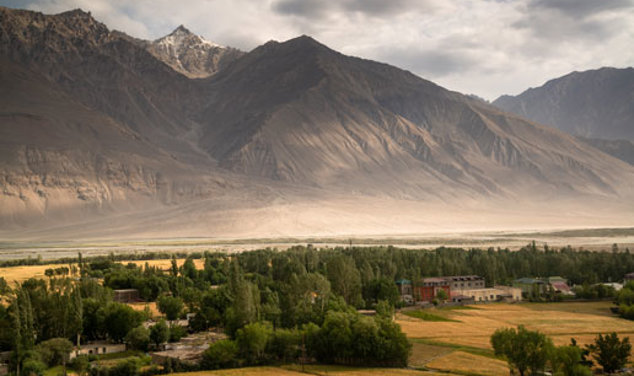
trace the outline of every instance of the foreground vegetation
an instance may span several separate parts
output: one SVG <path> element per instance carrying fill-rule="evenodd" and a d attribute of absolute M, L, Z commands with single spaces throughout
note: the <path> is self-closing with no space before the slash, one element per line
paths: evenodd
<path fill-rule="evenodd" d="M 175 257 L 159 266 L 150 262 L 118 263 L 119 257 L 77 258 L 68 264 L 47 268 L 44 278 L 27 280 L 17 285 L 0 282 L 5 305 L 0 306 L 0 350 L 12 351 L 11 370 L 41 375 L 46 367 L 67 365 L 66 353 L 70 343 L 105 340 L 127 344 L 130 348 L 145 351 L 158 348 L 167 341 L 176 341 L 185 334 L 179 326 L 160 321 L 149 330 L 140 325 L 154 316 L 150 311 L 137 311 L 112 299 L 112 289 L 137 289 L 142 300 L 157 303 L 158 310 L 170 321 L 195 313 L 189 324 L 189 331 L 223 330 L 229 338 L 214 343 L 204 354 L 200 367 L 206 369 L 272 364 L 317 362 L 329 364 L 402 367 L 407 364 L 411 346 L 406 337 L 427 339 L 438 344 L 453 344 L 470 357 L 487 357 L 496 362 L 492 350 L 486 350 L 491 333 L 506 323 L 482 318 L 499 304 L 470 310 L 414 311 L 392 318 L 400 299 L 394 280 L 403 278 L 416 281 L 425 276 L 476 274 L 484 276 L 489 284 L 508 284 L 518 277 L 561 275 L 575 283 L 585 284 L 618 279 L 634 269 L 634 256 L 627 251 L 606 253 L 576 252 L 568 248 L 559 250 L 543 249 L 531 245 L 517 252 L 502 250 L 469 250 L 441 248 L 433 251 L 400 249 L 391 247 L 318 249 L 311 247 L 297 247 L 281 252 L 268 249 L 232 255 L 217 253 L 194 254 L 179 263 Z M 96 375 L 113 376 L 142 372 L 147 374 L 175 370 L 190 370 L 191 366 L 175 363 L 164 369 L 149 366 L 143 358 L 136 357 L 114 365 L 87 365 L 90 359 L 76 361 L 71 365 L 81 373 L 89 369 Z M 613 327 L 615 318 L 594 316 L 586 321 L 576 316 L 584 325 L 603 332 L 628 330 Z M 575 332 L 568 323 L 557 327 L 563 337 Z M 361 308 L 376 309 L 376 316 L 363 316 L 356 311 Z M 629 293 L 619 303 L 627 309 Z M 535 327 L 554 325 L 535 321 Z M 542 314 L 534 320 L 547 321 Z"/>

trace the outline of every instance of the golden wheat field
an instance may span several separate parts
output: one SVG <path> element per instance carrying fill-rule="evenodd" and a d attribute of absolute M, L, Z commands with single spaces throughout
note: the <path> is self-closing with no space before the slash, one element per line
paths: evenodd
<path fill-rule="evenodd" d="M 454 351 L 449 354 L 439 357 L 427 363 L 426 368 L 463 373 L 474 374 L 497 376 L 505 376 L 509 374 L 508 364 L 504 361 L 483 356 L 476 355 L 461 351 Z"/>
<path fill-rule="evenodd" d="M 31 278 L 46 278 L 45 274 L 45 270 L 51 268 L 57 268 L 67 266 L 67 264 L 49 264 L 45 265 L 33 265 L 9 267 L 0 268 L 0 277 L 4 277 L 7 282 L 12 285 L 16 282 L 20 283 Z M 159 260 L 145 260 L 119 261 L 118 263 L 124 264 L 133 263 L 140 266 L 144 266 L 146 263 L 150 266 L 154 267 L 158 267 L 165 270 L 169 269 L 171 265 L 171 259 L 161 259 Z M 195 268 L 202 269 L 204 265 L 204 259 L 194 259 Z M 184 263 L 185 259 L 178 259 L 177 262 L 180 267 Z"/>
<path fill-rule="evenodd" d="M 634 337 L 634 322 L 622 319 L 610 313 L 611 302 L 572 302 L 574 303 L 518 304 L 498 304 L 480 305 L 468 310 L 443 311 L 442 314 L 458 322 L 436 322 L 424 321 L 397 313 L 396 319 L 408 337 L 414 339 L 414 344 L 410 364 L 417 367 L 424 366 L 431 369 L 495 376 L 508 373 L 508 367 L 502 362 L 491 358 L 490 336 L 497 328 L 523 325 L 532 330 L 538 330 L 550 336 L 556 345 L 569 344 L 572 337 L 581 345 L 592 343 L 598 333 L 616 332 L 623 337 Z M 467 348 L 467 352 L 458 350 Z M 488 355 L 483 357 L 478 352 Z"/>

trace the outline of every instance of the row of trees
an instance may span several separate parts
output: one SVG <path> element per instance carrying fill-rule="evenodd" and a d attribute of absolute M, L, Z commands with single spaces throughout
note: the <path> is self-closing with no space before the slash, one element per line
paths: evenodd
<path fill-rule="evenodd" d="M 615 299 L 616 309 L 622 317 L 630 320 L 634 320 L 634 281 L 630 281 L 617 294 Z"/>
<path fill-rule="evenodd" d="M 600 334 L 593 344 L 587 345 L 583 348 L 579 347 L 573 338 L 570 345 L 554 347 L 552 339 L 537 331 L 531 331 L 520 325 L 517 329 L 511 328 L 498 329 L 491 337 L 491 343 L 496 355 L 503 357 L 507 360 L 512 370 L 517 370 L 520 376 L 528 374 L 533 375 L 543 374 L 547 367 L 565 376 L 587 376 L 592 375 L 591 369 L 593 362 L 589 355 L 600 365 L 605 373 L 613 373 L 621 369 L 626 365 L 632 349 L 628 336 L 621 340 L 615 332 L 605 335 Z"/>
<path fill-rule="evenodd" d="M 273 362 L 294 362 L 301 363 L 311 359 L 328 364 L 334 363 L 351 365 L 388 366 L 402 367 L 407 365 L 407 360 L 411 346 L 397 324 L 392 321 L 390 316 L 380 315 L 373 317 L 362 316 L 352 309 L 345 311 L 329 311 L 321 328 L 313 323 L 304 324 L 301 328 L 273 328 L 271 324 L 259 322 L 248 324 L 237 331 L 233 339 L 222 340 L 213 344 L 204 354 L 202 366 L 206 369 L 212 369 L 239 366 L 263 364 Z"/>

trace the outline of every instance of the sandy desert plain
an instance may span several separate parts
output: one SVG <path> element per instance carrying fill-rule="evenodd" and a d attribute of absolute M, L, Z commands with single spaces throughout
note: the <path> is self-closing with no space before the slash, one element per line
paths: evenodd
<path fill-rule="evenodd" d="M 5 260 L 30 258 L 55 259 L 67 257 L 75 257 L 79 251 L 85 256 L 106 255 L 112 253 L 177 252 L 198 252 L 205 251 L 236 252 L 267 248 L 285 249 L 295 245 L 313 244 L 318 247 L 355 246 L 391 246 L 418 249 L 431 249 L 443 246 L 461 248 L 505 248 L 516 250 L 534 241 L 539 246 L 547 245 L 556 248 L 570 246 L 574 248 L 598 251 L 611 250 L 615 243 L 621 249 L 634 249 L 634 227 L 614 227 L 612 228 L 586 228 L 539 230 L 472 232 L 444 232 L 404 235 L 360 236 L 308 237 L 253 238 L 146 238 L 118 240 L 106 239 L 61 240 L 49 241 L 40 239 L 18 240 L 4 240 L 0 238 L 0 261 Z"/>

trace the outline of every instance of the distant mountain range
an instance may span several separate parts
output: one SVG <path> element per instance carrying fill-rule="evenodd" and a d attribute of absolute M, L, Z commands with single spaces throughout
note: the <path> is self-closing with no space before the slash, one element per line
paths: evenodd
<path fill-rule="evenodd" d="M 420 220 L 421 215 L 442 217 L 436 209 L 458 213 L 462 209 L 485 214 L 475 222 L 485 222 L 486 210 L 515 212 L 507 207 L 510 202 L 531 207 L 575 207 L 576 203 L 614 203 L 622 212 L 614 214 L 614 221 L 632 213 L 632 207 L 620 203 L 634 191 L 634 168 L 567 134 L 502 111 L 482 101 L 443 88 L 403 70 L 384 64 L 343 55 L 304 35 L 285 42 L 269 42 L 247 53 L 206 41 L 181 26 L 168 36 L 147 42 L 111 30 L 81 10 L 52 15 L 0 7 L 0 229 L 7 228 L 6 236 L 26 237 L 176 236 L 373 233 L 420 231 L 434 219 Z M 509 225 L 504 214 L 497 214 L 500 226 Z"/>
<path fill-rule="evenodd" d="M 634 158 L 634 150 L 631 145 L 634 140 L 634 69 L 600 68 L 602 69 L 576 72 L 549 81 L 540 87 L 529 89 L 517 96 L 502 96 L 493 102 L 495 106 L 539 123 L 553 126 L 567 133 L 585 138 L 592 145 L 608 153 L 631 163 Z"/>

